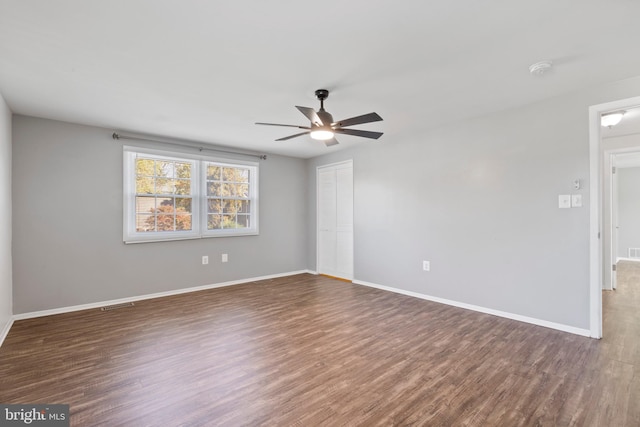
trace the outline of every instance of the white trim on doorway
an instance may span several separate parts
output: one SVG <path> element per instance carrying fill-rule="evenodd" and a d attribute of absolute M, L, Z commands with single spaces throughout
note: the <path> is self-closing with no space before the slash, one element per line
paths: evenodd
<path fill-rule="evenodd" d="M 640 96 L 616 101 L 594 105 L 589 108 L 590 180 L 589 189 L 590 199 L 589 212 L 590 216 L 589 233 L 589 239 L 590 315 L 590 335 L 594 338 L 602 338 L 602 279 L 603 257 L 603 240 L 600 235 L 603 230 L 603 205 L 602 201 L 603 179 L 603 158 L 600 153 L 601 145 L 601 130 L 600 117 L 604 113 L 616 110 L 628 109 L 640 106 Z"/>

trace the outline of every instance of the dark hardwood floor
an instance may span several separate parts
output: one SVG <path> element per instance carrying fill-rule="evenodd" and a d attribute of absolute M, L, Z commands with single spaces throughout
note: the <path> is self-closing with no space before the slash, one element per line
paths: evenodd
<path fill-rule="evenodd" d="M 90 310 L 15 322 L 0 352 L 0 403 L 69 403 L 73 426 L 209 426 L 274 425 L 278 426 L 355 425 L 498 426 L 640 426 L 640 268 L 626 283 L 622 279 L 616 292 L 604 292 L 605 336 L 601 341 L 317 276 L 300 275 L 139 302 L 133 307 L 110 311 Z"/>

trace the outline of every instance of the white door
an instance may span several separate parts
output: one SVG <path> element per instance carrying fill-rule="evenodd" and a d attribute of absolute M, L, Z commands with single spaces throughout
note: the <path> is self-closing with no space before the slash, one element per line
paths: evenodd
<path fill-rule="evenodd" d="M 351 280 L 353 279 L 353 166 L 352 161 L 325 166 L 317 168 L 317 190 L 318 258 L 318 273 Z"/>

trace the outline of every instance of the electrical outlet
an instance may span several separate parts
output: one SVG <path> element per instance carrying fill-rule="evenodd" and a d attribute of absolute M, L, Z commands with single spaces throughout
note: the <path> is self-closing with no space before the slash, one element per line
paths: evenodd
<path fill-rule="evenodd" d="M 228 254 L 222 254 L 221 259 L 222 262 L 224 263 L 228 262 Z"/>
<path fill-rule="evenodd" d="M 423 261 L 423 270 L 426 271 L 430 271 L 430 261 L 425 261 L 427 260 Z"/>
<path fill-rule="evenodd" d="M 202 256 L 202 264 L 205 265 L 209 263 L 209 259 L 208 256 Z"/>

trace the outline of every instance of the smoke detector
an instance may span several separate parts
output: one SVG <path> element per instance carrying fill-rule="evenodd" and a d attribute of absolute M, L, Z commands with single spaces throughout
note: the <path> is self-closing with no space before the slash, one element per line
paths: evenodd
<path fill-rule="evenodd" d="M 542 75 L 546 72 L 551 69 L 552 65 L 552 61 L 542 61 L 531 65 L 529 68 L 530 73 L 533 75 Z"/>

